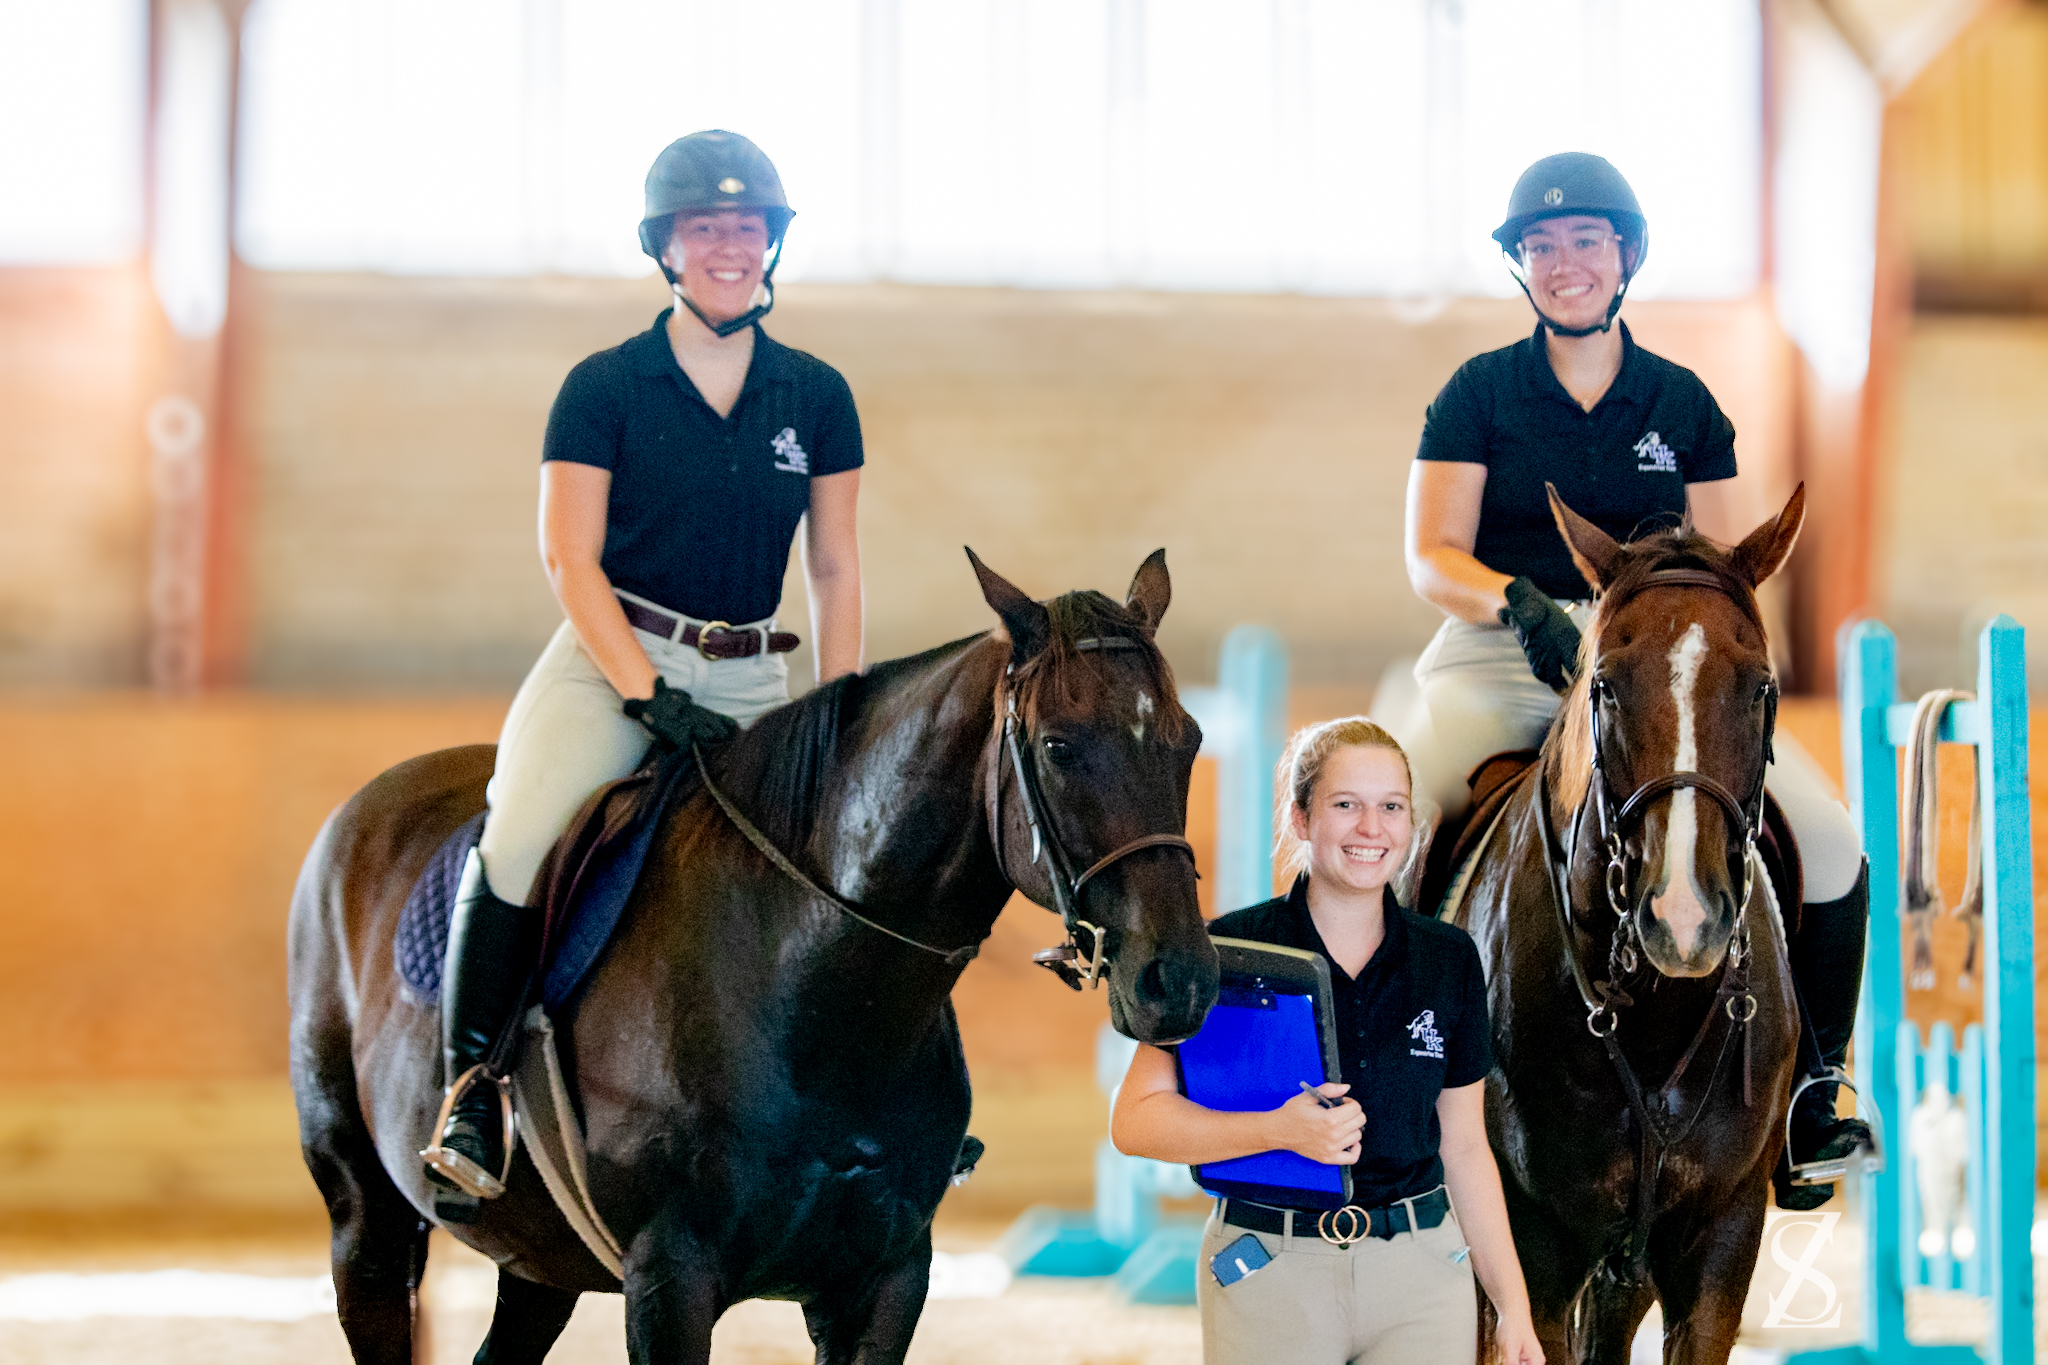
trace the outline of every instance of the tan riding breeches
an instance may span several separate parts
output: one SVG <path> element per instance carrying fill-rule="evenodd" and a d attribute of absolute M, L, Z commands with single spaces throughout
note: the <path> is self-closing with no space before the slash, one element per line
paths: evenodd
<path fill-rule="evenodd" d="M 1457 1220 L 1450 1214 L 1435 1228 L 1400 1233 L 1389 1239 L 1369 1237 L 1345 1249 L 1325 1242 L 1312 1230 L 1291 1237 L 1254 1233 L 1273 1260 L 1228 1287 L 1218 1285 L 1209 1268 L 1211 1258 L 1246 1232 L 1210 1214 L 1196 1268 L 1205 1365 L 1269 1365 L 1470 1365 L 1476 1356 L 1477 1320 L 1474 1275 Z"/>
<path fill-rule="evenodd" d="M 1561 699 L 1533 676 L 1513 632 L 1504 626 L 1478 626 L 1453 618 L 1446 621 L 1414 667 L 1422 704 L 1408 719 L 1393 718 L 1390 727 L 1408 750 L 1419 790 L 1449 812 L 1459 812 L 1470 802 L 1465 780 L 1475 766 L 1494 753 L 1539 746 Z M 1792 827 L 1803 865 L 1807 902 L 1828 902 L 1849 894 L 1860 872 L 1862 855 L 1859 833 L 1827 776 L 1790 733 L 1780 726 L 1774 738 L 1775 761 L 1766 772 L 1766 785 Z M 1591 617 L 1588 603 L 1567 603 L 1567 612 L 1582 630 Z"/>
<path fill-rule="evenodd" d="M 643 759 L 651 741 L 645 728 L 622 714 L 623 701 L 585 650 L 567 620 L 558 629 L 514 699 L 501 732 L 494 774 L 486 791 L 490 811 L 478 846 L 492 891 L 506 901 L 525 905 L 543 858 L 582 804 L 599 786 L 630 774 Z M 765 653 L 742 659 L 708 660 L 692 648 L 637 629 L 635 633 L 655 668 L 670 685 L 687 690 L 698 703 L 747 725 L 788 699 L 787 657 Z"/>

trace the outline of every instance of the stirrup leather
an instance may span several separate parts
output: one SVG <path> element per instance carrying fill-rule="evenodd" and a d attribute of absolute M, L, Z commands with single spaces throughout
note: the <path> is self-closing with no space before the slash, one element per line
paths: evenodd
<path fill-rule="evenodd" d="M 1785 1147 L 1791 1186 L 1831 1185 L 1852 1172 L 1881 1172 L 1885 1169 L 1883 1121 L 1874 1108 L 1868 1115 L 1861 1113 L 1863 1106 L 1859 1103 L 1857 1116 L 1867 1123 L 1871 1132 L 1871 1145 L 1858 1147 L 1839 1157 L 1800 1163 L 1792 1161 L 1791 1128 L 1793 1113 L 1803 1093 L 1815 1085 L 1833 1083 L 1845 1086 L 1860 1100 L 1862 1096 L 1844 1068 L 1831 1066 L 1804 1077 L 1795 1087 L 1787 1110 L 1785 1128 Z"/>
<path fill-rule="evenodd" d="M 487 1064 L 480 1063 L 469 1068 L 446 1091 L 434 1124 L 432 1141 L 418 1155 L 425 1165 L 447 1178 L 464 1193 L 478 1199 L 494 1199 L 505 1193 L 512 1165 L 517 1131 L 516 1114 L 511 1096 L 509 1076 L 491 1076 Z M 441 1141 L 458 1101 L 481 1079 L 497 1086 L 502 1126 L 503 1168 L 496 1177 L 461 1152 L 444 1148 Z"/>

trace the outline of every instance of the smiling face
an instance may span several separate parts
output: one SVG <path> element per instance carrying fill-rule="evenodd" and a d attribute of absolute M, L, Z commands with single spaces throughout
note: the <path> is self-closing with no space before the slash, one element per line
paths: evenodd
<path fill-rule="evenodd" d="M 770 236 L 762 213 L 723 209 L 716 212 L 684 212 L 676 215 L 663 260 L 676 275 L 680 288 L 706 317 L 717 323 L 738 317 L 751 307 L 763 277 Z"/>
<path fill-rule="evenodd" d="M 1529 226 L 1521 237 L 1521 257 L 1528 288 L 1539 311 L 1558 324 L 1570 328 L 1597 326 L 1605 319 L 1607 310 L 1621 284 L 1622 249 L 1608 218 L 1575 215 L 1541 220 Z"/>
<path fill-rule="evenodd" d="M 1406 764 L 1398 752 L 1379 746 L 1346 745 L 1331 751 L 1306 807 L 1293 809 L 1294 833 L 1308 844 L 1309 876 L 1335 890 L 1366 892 L 1382 888 L 1396 876 L 1408 850 L 1413 831 L 1410 783 Z"/>

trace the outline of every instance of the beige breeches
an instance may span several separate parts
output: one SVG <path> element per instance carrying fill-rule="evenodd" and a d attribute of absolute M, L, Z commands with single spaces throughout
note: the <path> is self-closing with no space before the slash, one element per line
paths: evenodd
<path fill-rule="evenodd" d="M 1512 631 L 1504 626 L 1477 626 L 1454 618 L 1446 621 L 1414 667 L 1422 704 L 1409 718 L 1394 717 L 1390 725 L 1409 753 L 1418 788 L 1450 814 L 1460 811 L 1470 802 L 1466 780 L 1475 766 L 1494 753 L 1539 746 L 1559 705 L 1559 697 L 1533 676 Z M 1803 863 L 1806 900 L 1817 903 L 1838 899 L 1849 893 L 1860 872 L 1862 853 L 1857 829 L 1828 778 L 1810 756 L 1782 726 L 1774 736 L 1775 761 L 1766 771 L 1766 785 L 1792 827 Z M 1564 604 L 1575 623 L 1584 629 L 1591 615 L 1587 603 Z"/>
<path fill-rule="evenodd" d="M 1265 1267 L 1227 1287 L 1219 1286 L 1209 1269 L 1211 1258 L 1245 1232 L 1211 1214 L 1196 1267 L 1205 1365 L 1468 1365 L 1476 1358 L 1477 1324 L 1474 1276 L 1457 1219 L 1450 1214 L 1435 1228 L 1400 1233 L 1389 1239 L 1369 1237 L 1345 1249 L 1325 1242 L 1312 1231 L 1290 1237 L 1253 1233 L 1273 1258 Z"/>
<path fill-rule="evenodd" d="M 652 742 L 646 729 L 622 714 L 622 699 L 584 649 L 570 623 L 563 622 L 518 691 L 503 725 L 494 772 L 487 789 L 489 812 L 478 848 L 492 889 L 501 899 L 525 905 L 542 860 L 582 804 L 599 786 L 632 773 Z M 765 653 L 742 659 L 709 661 L 694 649 L 636 629 L 636 635 L 660 675 L 702 705 L 746 725 L 789 699 L 786 656 Z"/>

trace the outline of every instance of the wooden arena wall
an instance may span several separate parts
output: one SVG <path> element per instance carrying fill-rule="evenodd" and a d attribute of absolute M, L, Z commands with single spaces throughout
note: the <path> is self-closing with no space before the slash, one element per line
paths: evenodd
<path fill-rule="evenodd" d="M 0 1216 L 220 1212 L 314 1216 L 318 1203 L 298 1158 L 286 1067 L 284 916 L 301 857 L 328 810 L 385 765 L 430 748 L 494 738 L 504 697 L 348 702 L 244 696 L 181 702 L 117 693 L 5 702 L 0 711 L 7 780 L 0 784 L 0 1103 Z M 1086 1206 L 1106 1112 L 1093 1075 L 1094 1037 L 1106 1015 L 1102 995 L 1072 995 L 1027 959 L 1057 936 L 1051 915 L 1022 902 L 1013 905 L 956 994 L 976 1090 L 975 1128 L 992 1152 L 976 1180 L 950 1197 L 949 1216 L 996 1219 L 1037 1201 Z M 1976 1004 L 1953 993 L 1962 935 L 1941 925 L 1942 991 L 1913 1000 L 1917 1017 L 1969 1022 Z M 1833 706 L 1789 701 L 1784 722 L 1830 770 L 1838 771 Z M 1206 868 L 1213 848 L 1213 777 L 1206 761 L 1199 766 L 1188 831 Z M 1296 724 L 1359 709 L 1359 693 L 1302 689 L 1293 698 Z M 1959 889 L 1966 808 L 1953 798 L 1946 807 L 1949 894 Z M 2036 828 L 2048 830 L 2048 757 L 2035 762 Z M 1966 759 L 1945 752 L 1945 791 L 1966 790 Z"/>

